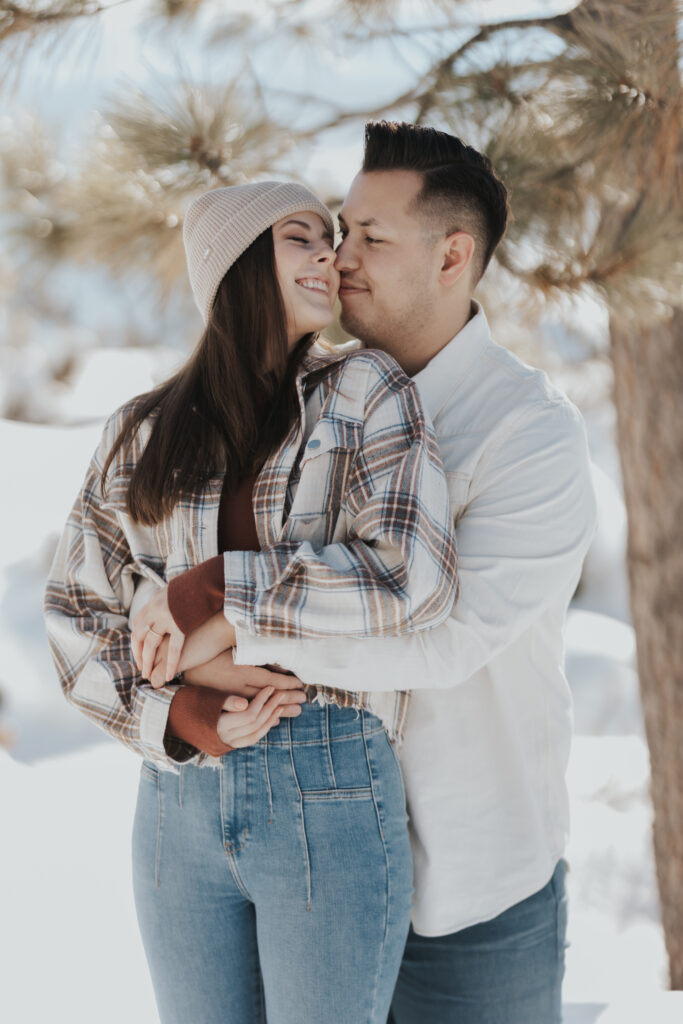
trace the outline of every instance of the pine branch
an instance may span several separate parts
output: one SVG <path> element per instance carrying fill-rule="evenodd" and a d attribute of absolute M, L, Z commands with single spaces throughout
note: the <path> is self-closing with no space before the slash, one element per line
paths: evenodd
<path fill-rule="evenodd" d="M 156 85 L 157 99 L 134 88 L 129 88 L 121 99 L 111 102 L 105 116 L 113 134 L 110 160 L 141 167 L 152 173 L 160 172 L 179 189 L 196 187 L 207 179 L 215 185 L 241 183 L 273 169 L 282 155 L 292 147 L 293 136 L 266 115 L 256 89 L 246 76 L 242 75 L 223 87 L 200 86 L 183 79 L 171 86 L 160 81 Z"/>
<path fill-rule="evenodd" d="M 130 2 L 130 0 L 115 0 L 111 3 L 104 5 L 91 0 L 55 0 L 49 5 L 32 5 L 16 3 L 9 0 L 0 0 L 0 44 L 11 36 L 26 32 L 33 35 L 43 28 L 59 26 L 77 19 L 95 16 L 111 8 Z"/>
<path fill-rule="evenodd" d="M 489 41 L 496 35 L 515 30 L 528 30 L 532 28 L 542 28 L 561 36 L 571 30 L 570 14 L 561 14 L 548 17 L 527 19 L 519 18 L 509 19 L 480 27 L 476 32 L 456 48 L 440 60 L 430 74 L 431 84 L 421 95 L 415 121 L 421 123 L 432 108 L 438 105 L 438 97 L 452 78 L 454 65 L 471 49 Z"/>
<path fill-rule="evenodd" d="M 205 0 L 157 0 L 162 13 L 170 20 L 194 16 Z"/>
<path fill-rule="evenodd" d="M 211 187 L 245 182 L 274 171 L 278 158 L 289 149 L 293 136 L 268 120 L 242 78 L 225 89 L 202 88 L 184 81 L 174 92 L 166 87 L 159 102 L 142 93 L 125 92 L 125 100 L 112 106 L 81 166 L 69 176 L 49 177 L 55 161 L 44 143 L 44 130 L 36 123 L 31 132 L 18 131 L 12 140 L 2 140 L 4 177 L 14 236 L 29 252 L 38 248 L 41 257 L 55 263 L 65 259 L 102 262 L 117 274 L 138 266 L 154 273 L 166 291 L 184 277 L 184 258 L 180 237 L 184 212 L 194 195 Z"/>

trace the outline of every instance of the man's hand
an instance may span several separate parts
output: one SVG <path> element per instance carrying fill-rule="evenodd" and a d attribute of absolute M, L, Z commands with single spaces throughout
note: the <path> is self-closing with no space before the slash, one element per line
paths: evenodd
<path fill-rule="evenodd" d="M 301 712 L 300 704 L 307 700 L 301 690 L 276 690 L 271 686 L 267 686 L 249 702 L 244 697 L 232 695 L 226 699 L 218 722 L 217 731 L 221 741 L 232 748 L 242 748 L 258 742 L 273 726 L 277 725 L 282 717 L 297 717 Z"/>

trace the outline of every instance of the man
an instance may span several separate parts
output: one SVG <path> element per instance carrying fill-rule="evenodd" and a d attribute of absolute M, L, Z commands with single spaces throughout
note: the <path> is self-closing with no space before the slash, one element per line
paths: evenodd
<path fill-rule="evenodd" d="M 363 168 L 354 181 L 339 216 L 342 233 L 336 264 L 341 274 L 342 324 L 366 345 L 391 353 L 414 379 L 436 430 L 448 479 L 459 557 L 460 597 L 447 623 L 432 630 L 387 640 L 268 640 L 237 630 L 236 662 L 247 665 L 277 663 L 308 682 L 356 690 L 386 689 L 386 665 L 390 662 L 394 688 L 413 690 L 401 755 L 411 824 L 415 870 L 414 918 L 392 1007 L 392 1024 L 549 1024 L 560 1019 L 566 919 L 563 858 L 569 821 L 565 778 L 571 731 L 571 699 L 563 672 L 563 623 L 594 528 L 595 510 L 584 429 L 578 411 L 546 379 L 492 341 L 484 314 L 471 295 L 507 227 L 507 192 L 484 157 L 449 134 L 410 124 L 368 124 Z"/>

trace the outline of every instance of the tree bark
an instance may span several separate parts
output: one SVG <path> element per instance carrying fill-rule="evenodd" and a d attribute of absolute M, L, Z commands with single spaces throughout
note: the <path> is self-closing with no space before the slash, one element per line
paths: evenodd
<path fill-rule="evenodd" d="M 636 634 L 641 695 L 651 764 L 651 790 L 654 809 L 654 844 L 662 918 L 669 961 L 671 988 L 683 990 L 683 545 L 681 531 L 683 512 L 683 309 L 676 309 L 671 320 L 642 329 L 611 318 L 611 341 L 620 453 L 628 518 L 628 562 L 632 616 Z"/>

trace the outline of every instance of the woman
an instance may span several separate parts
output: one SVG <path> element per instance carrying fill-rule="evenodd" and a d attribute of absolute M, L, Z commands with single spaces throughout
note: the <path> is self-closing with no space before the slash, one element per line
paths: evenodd
<path fill-rule="evenodd" d="M 226 619 L 242 630 L 307 638 L 344 634 L 379 637 L 436 625 L 447 617 L 455 597 L 455 558 L 446 487 L 433 435 L 424 420 L 414 387 L 389 357 L 364 351 L 344 357 L 312 347 L 316 332 L 330 323 L 337 287 L 330 212 L 307 190 L 295 184 L 267 182 L 205 192 L 188 209 L 183 233 L 192 290 L 207 327 L 194 354 L 173 379 L 122 407 L 107 424 L 57 551 L 46 593 L 46 626 L 65 694 L 76 706 L 144 757 L 134 833 L 134 882 L 139 920 L 163 1022 L 243 1024 L 331 1021 L 351 1024 L 385 1021 L 408 927 L 412 874 L 402 784 L 391 741 L 399 737 L 408 694 L 351 695 L 315 688 L 298 712 L 294 690 L 256 696 L 264 735 L 243 746 L 220 741 L 225 693 L 208 668 L 202 693 L 214 690 L 214 723 L 205 724 L 206 744 L 192 745 L 181 734 L 198 687 L 174 681 L 155 690 L 136 669 L 128 623 L 136 584 L 145 579 L 163 585 L 225 549 L 219 572 Z M 187 631 L 195 611 L 191 584 L 181 603 Z M 148 674 L 153 642 L 141 654 Z"/>

